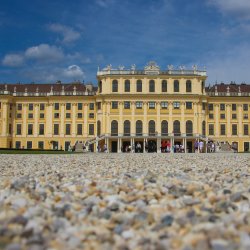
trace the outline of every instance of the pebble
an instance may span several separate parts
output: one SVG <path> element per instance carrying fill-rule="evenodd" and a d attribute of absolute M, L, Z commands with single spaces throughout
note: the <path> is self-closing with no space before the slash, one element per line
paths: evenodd
<path fill-rule="evenodd" d="M 250 159 L 249 154 L 127 154 L 115 154 L 87 153 L 86 154 L 56 155 L 0 155 L 0 248 L 5 250 L 86 249 L 113 249 L 128 250 L 132 249 L 215 250 L 231 250 L 235 249 L 246 250 L 250 249 L 250 188 Z"/>

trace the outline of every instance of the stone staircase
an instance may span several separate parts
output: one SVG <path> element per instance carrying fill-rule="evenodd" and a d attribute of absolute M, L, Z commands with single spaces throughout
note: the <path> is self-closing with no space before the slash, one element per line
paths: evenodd
<path fill-rule="evenodd" d="M 89 150 L 89 145 L 96 143 L 97 143 L 105 138 L 105 135 L 101 135 L 99 136 L 98 136 L 94 138 L 90 139 L 85 142 L 78 142 L 75 146 L 75 152 L 88 152 Z"/>
<path fill-rule="evenodd" d="M 217 142 L 216 147 L 216 152 L 219 153 L 233 153 L 234 151 L 232 149 L 230 144 L 228 143 L 221 142 Z"/>

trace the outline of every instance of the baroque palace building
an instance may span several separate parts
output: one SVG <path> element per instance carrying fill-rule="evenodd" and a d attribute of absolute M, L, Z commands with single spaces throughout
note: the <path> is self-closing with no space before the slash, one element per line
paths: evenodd
<path fill-rule="evenodd" d="M 67 150 L 69 145 L 73 145 L 77 142 L 84 142 L 90 145 L 91 151 L 95 151 L 98 143 L 101 147 L 106 144 L 109 152 L 122 152 L 129 145 L 141 144 L 143 151 L 148 144 L 149 151 L 161 152 L 162 143 L 168 141 L 173 145 L 178 144 L 185 145 L 185 152 L 193 152 L 195 140 L 227 142 L 238 146 L 238 152 L 250 151 L 250 84 L 216 84 L 211 87 L 206 87 L 205 83 L 207 76 L 205 70 L 198 70 L 195 65 L 190 71 L 181 66 L 178 70 L 169 65 L 167 70 L 163 70 L 154 62 L 149 62 L 143 70 L 137 70 L 134 64 L 129 70 L 122 67 L 115 69 L 109 66 L 97 72 L 98 88 L 90 84 L 84 84 L 77 82 L 70 84 L 64 84 L 60 82 L 53 84 L 0 84 L 0 148 L 55 149 Z"/>

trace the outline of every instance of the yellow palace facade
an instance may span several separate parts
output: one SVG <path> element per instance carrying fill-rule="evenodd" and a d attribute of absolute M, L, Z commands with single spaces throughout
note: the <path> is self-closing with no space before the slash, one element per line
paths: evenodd
<path fill-rule="evenodd" d="M 250 85 L 244 84 L 217 84 L 211 87 L 204 87 L 207 76 L 205 70 L 198 70 L 196 66 L 189 70 L 182 67 L 175 69 L 170 65 L 166 70 L 162 70 L 155 62 L 150 62 L 141 70 L 137 70 L 134 64 L 129 70 L 122 67 L 115 69 L 109 66 L 97 72 L 98 87 L 94 87 L 90 84 L 85 85 L 81 83 L 64 84 L 60 82 L 53 84 L 0 84 L 0 148 L 57 149 L 67 150 L 70 145 L 75 145 L 77 141 L 89 144 L 91 150 L 95 152 L 98 144 L 102 149 L 105 143 L 109 152 L 122 152 L 129 146 L 141 145 L 142 151 L 161 152 L 162 145 L 166 142 L 172 145 L 183 145 L 186 152 L 193 152 L 195 140 L 207 142 L 211 140 L 218 142 L 226 142 L 236 145 L 239 152 L 248 152 L 250 147 L 250 135 L 249 131 L 250 121 Z"/>

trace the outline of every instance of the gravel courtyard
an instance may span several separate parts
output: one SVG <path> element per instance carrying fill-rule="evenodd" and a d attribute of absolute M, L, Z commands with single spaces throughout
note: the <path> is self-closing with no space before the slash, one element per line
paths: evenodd
<path fill-rule="evenodd" d="M 105 249 L 135 250 L 144 249 L 172 249 L 191 250 L 196 249 L 231 250 L 235 249 L 250 250 L 250 154 L 120 154 L 88 153 L 86 154 L 58 155 L 0 155 L 0 249 L 15 250 L 29 249 L 34 250 L 51 249 Z"/>

